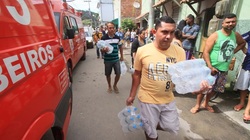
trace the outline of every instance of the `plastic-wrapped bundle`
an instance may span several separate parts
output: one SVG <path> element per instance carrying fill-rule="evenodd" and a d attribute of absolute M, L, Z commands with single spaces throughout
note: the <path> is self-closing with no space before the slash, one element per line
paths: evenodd
<path fill-rule="evenodd" d="M 113 46 L 111 45 L 107 42 L 103 40 L 99 40 L 96 45 L 97 45 L 98 48 L 101 49 L 108 47 L 109 49 L 110 50 L 106 53 L 108 54 L 112 53 L 113 49 Z"/>
<path fill-rule="evenodd" d="M 190 93 L 193 92 L 198 91 L 202 88 L 201 87 L 200 85 L 202 81 L 207 81 L 209 85 L 213 85 L 216 79 L 214 76 L 208 75 L 207 77 L 203 78 L 195 78 L 184 84 L 176 84 L 175 90 L 180 94 Z"/>
<path fill-rule="evenodd" d="M 132 132 L 138 130 L 140 130 L 141 129 L 143 125 L 140 114 L 138 113 L 138 109 L 136 107 L 132 106 L 128 106 L 123 109 L 123 110 L 118 113 L 118 118 L 120 119 L 120 123 L 122 127 L 123 132 Z"/>
<path fill-rule="evenodd" d="M 175 64 L 169 66 L 168 71 L 168 72 L 171 76 L 172 82 L 176 85 L 175 89 L 178 93 L 182 94 L 199 91 L 201 89 L 201 85 L 200 85 L 202 81 L 207 81 L 209 85 L 213 85 L 216 79 L 214 76 L 211 76 L 211 70 L 205 65 L 205 61 L 202 59 L 196 59 L 192 60 L 182 61 Z"/>
<path fill-rule="evenodd" d="M 187 60 L 179 62 L 175 64 L 169 66 L 168 69 L 168 73 L 173 76 L 173 75 L 177 75 L 177 76 L 181 74 L 185 71 L 186 71 L 190 69 L 200 68 L 201 67 L 206 66 L 206 64 L 204 60 L 202 59 L 194 59 L 192 60 Z"/>

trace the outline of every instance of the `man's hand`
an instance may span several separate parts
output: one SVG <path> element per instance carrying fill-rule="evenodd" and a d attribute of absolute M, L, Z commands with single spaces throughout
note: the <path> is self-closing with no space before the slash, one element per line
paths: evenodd
<path fill-rule="evenodd" d="M 198 94 L 206 92 L 212 88 L 211 84 L 210 86 L 209 83 L 207 81 L 203 80 L 202 82 L 201 80 L 200 86 L 200 90 L 198 91 L 193 92 L 193 94 Z"/>
<path fill-rule="evenodd" d="M 128 97 L 128 99 L 126 101 L 126 105 L 128 106 L 132 105 L 135 98 L 136 97 Z"/>
<path fill-rule="evenodd" d="M 101 49 L 102 52 L 106 53 L 110 50 L 109 49 L 108 47 L 103 47 L 105 48 Z"/>
<path fill-rule="evenodd" d="M 211 75 L 213 76 L 217 74 L 218 74 L 219 71 L 215 68 L 213 67 L 209 68 L 211 69 Z"/>

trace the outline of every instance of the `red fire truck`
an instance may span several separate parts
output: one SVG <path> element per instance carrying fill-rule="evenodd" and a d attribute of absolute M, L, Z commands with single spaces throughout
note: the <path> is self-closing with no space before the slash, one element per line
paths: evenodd
<path fill-rule="evenodd" d="M 65 2 L 62 2 L 62 0 L 51 0 L 55 18 L 56 24 L 58 28 L 59 34 L 60 39 L 61 37 L 62 45 L 63 49 L 64 47 L 64 51 L 69 69 L 70 73 L 79 61 L 80 60 L 85 60 L 86 58 L 86 53 L 87 49 L 85 33 L 84 34 L 84 29 L 81 17 L 83 15 L 79 12 L 78 12 L 72 7 Z M 73 34 L 75 35 L 72 37 L 68 36 L 72 29 L 74 30 Z M 72 76 L 70 76 L 70 80 L 72 81 Z"/>
<path fill-rule="evenodd" d="M 1 0 L 0 3 L 0 45 L 0 107 L 0 140 L 23 140 L 56 139 L 65 139 L 68 125 L 72 108 L 72 96 L 71 83 L 69 80 L 69 74 L 65 55 L 63 45 L 58 33 L 58 29 L 55 22 L 51 2 L 48 0 Z M 74 30 L 68 28 L 68 32 L 64 35 L 70 38 L 75 38 Z"/>

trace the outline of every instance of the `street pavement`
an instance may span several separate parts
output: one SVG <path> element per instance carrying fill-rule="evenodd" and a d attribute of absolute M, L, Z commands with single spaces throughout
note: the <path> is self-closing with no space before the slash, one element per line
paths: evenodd
<path fill-rule="evenodd" d="M 107 88 L 106 78 L 105 80 L 103 65 L 104 66 L 102 59 L 96 59 L 95 48 L 87 50 L 87 57 L 85 61 L 81 61 L 76 67 L 73 72 L 73 109 L 67 136 L 67 140 L 144 140 L 145 138 L 143 131 L 139 131 L 134 133 L 123 133 L 117 114 L 126 106 L 125 102 L 129 94 L 131 83 L 131 75 L 128 73 L 121 77 L 118 86 L 120 93 L 118 94 L 113 93 L 109 94 L 106 92 Z M 192 94 L 187 94 L 183 95 L 179 94 L 175 94 L 176 98 L 176 104 L 178 108 L 180 124 L 180 130 L 177 136 L 166 132 L 159 131 L 159 140 L 223 140 L 250 140 L 249 125 L 244 124 L 242 120 L 243 111 L 237 112 L 233 111 L 233 106 L 238 102 L 239 96 L 234 93 L 225 93 L 215 100 L 216 101 L 210 104 L 214 105 L 216 113 L 211 113 L 205 110 L 202 110 L 196 114 L 189 113 L 189 111 L 195 103 L 196 96 Z M 124 48 L 124 56 L 127 66 L 129 67 L 131 63 L 130 48 Z M 136 99 L 133 105 L 138 107 L 138 99 Z M 114 73 L 112 76 L 112 82 L 114 78 Z"/>

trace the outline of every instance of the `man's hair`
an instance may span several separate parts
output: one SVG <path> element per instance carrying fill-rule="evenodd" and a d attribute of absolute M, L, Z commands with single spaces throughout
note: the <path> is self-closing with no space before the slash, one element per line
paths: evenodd
<path fill-rule="evenodd" d="M 224 15 L 223 19 L 229 18 L 233 18 L 238 17 L 233 13 L 228 13 Z"/>
<path fill-rule="evenodd" d="M 164 16 L 156 20 L 155 25 L 155 30 L 157 30 L 160 26 L 161 28 L 161 22 L 168 23 L 176 24 L 175 23 L 175 22 L 171 17 L 167 16 Z"/>
<path fill-rule="evenodd" d="M 194 20 L 194 16 L 191 14 L 190 13 L 187 17 L 187 18 L 192 20 L 193 22 Z"/>
<path fill-rule="evenodd" d="M 108 24 L 113 24 L 114 26 L 116 25 L 112 22 L 107 22 L 106 24 L 108 27 Z"/>

